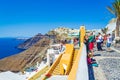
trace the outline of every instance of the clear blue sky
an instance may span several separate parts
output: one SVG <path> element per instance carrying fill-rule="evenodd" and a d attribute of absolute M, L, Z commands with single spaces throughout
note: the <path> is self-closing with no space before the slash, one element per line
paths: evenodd
<path fill-rule="evenodd" d="M 85 25 L 87 29 L 100 28 L 101 28 L 105 27 L 108 22 L 113 16 L 107 11 L 106 6 L 111 5 L 111 2 L 113 2 L 113 0 L 0 0 L 0 37 L 7 37 L 26 36 L 32 36 L 38 33 L 45 33 L 51 29 L 61 26 L 69 27 L 70 28 L 79 28 L 80 25 Z"/>

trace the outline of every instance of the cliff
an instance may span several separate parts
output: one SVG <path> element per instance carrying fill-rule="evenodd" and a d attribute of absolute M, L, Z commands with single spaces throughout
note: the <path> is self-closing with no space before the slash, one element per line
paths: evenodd
<path fill-rule="evenodd" d="M 17 72 L 21 70 L 27 66 L 33 65 L 37 62 L 41 62 L 43 57 L 45 56 L 46 51 L 49 46 L 49 45 L 52 41 L 48 38 L 44 38 L 38 41 L 38 42 L 28 49 L 16 55 L 11 56 L 3 59 L 1 60 L 0 61 L 0 71 L 8 71 L 9 70 L 10 71 Z"/>
<path fill-rule="evenodd" d="M 17 48 L 24 49 L 28 49 L 29 48 L 41 39 L 45 37 L 45 36 L 40 33 L 38 33 L 38 34 L 31 38 L 27 39 L 24 43 L 20 44 Z"/>
<path fill-rule="evenodd" d="M 40 62 L 42 61 L 42 57 L 43 58 L 47 55 L 45 54 L 50 44 L 57 42 L 59 42 L 59 40 L 63 39 L 63 36 L 67 36 L 62 34 L 61 35 L 55 31 L 50 31 L 50 33 L 46 35 L 44 35 L 40 34 L 40 33 L 31 38 L 27 40 L 22 44 L 19 45 L 18 48 L 25 49 L 26 49 L 26 50 L 18 54 L 5 58 L 0 60 L 0 72 L 7 71 L 18 72 L 25 68 L 26 67 L 32 66 L 33 65 L 37 63 L 35 62 Z M 49 37 L 49 38 L 47 37 L 48 35 Z"/>

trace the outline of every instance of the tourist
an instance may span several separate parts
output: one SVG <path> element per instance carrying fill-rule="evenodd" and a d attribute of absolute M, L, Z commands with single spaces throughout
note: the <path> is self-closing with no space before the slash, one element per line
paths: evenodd
<path fill-rule="evenodd" d="M 102 39 L 101 33 L 98 33 L 98 40 L 96 41 L 97 43 L 97 47 L 98 51 L 102 51 L 103 50 L 101 46 L 101 45 L 103 41 L 103 37 Z"/>
<path fill-rule="evenodd" d="M 97 44 L 98 40 L 98 34 L 95 38 L 96 42 L 96 47 L 98 43 Z"/>
<path fill-rule="evenodd" d="M 112 40 L 113 42 L 115 38 L 115 34 L 113 33 L 112 33 Z"/>
<path fill-rule="evenodd" d="M 98 65 L 95 59 L 94 61 L 92 58 L 93 56 L 90 50 L 89 53 L 87 55 L 87 61 L 88 65 L 92 65 L 93 66 L 98 67 Z"/>
<path fill-rule="evenodd" d="M 93 56 L 93 51 L 95 38 L 93 34 L 93 32 L 91 32 L 88 39 L 89 43 L 89 49 L 92 53 Z"/>
<path fill-rule="evenodd" d="M 63 41 L 61 41 L 60 46 L 59 53 L 60 53 L 64 52 L 66 48 L 65 47 L 65 42 Z"/>
<path fill-rule="evenodd" d="M 88 35 L 85 35 L 84 40 L 84 42 L 86 46 L 87 53 L 88 55 L 89 47 Z"/>
<path fill-rule="evenodd" d="M 79 40 L 80 39 L 76 38 L 74 40 L 74 45 L 75 45 L 79 44 Z"/>
<path fill-rule="evenodd" d="M 107 39 L 107 50 L 110 51 L 110 47 L 112 42 L 112 38 L 111 34 L 108 34 Z"/>
<path fill-rule="evenodd" d="M 75 48 L 79 47 L 79 38 L 74 38 L 74 47 L 77 47 Z"/>
<path fill-rule="evenodd" d="M 88 65 L 92 64 L 91 55 L 89 52 L 87 56 L 87 61 Z"/>
<path fill-rule="evenodd" d="M 107 36 L 106 33 L 103 37 L 103 45 L 106 45 L 107 40 Z"/>

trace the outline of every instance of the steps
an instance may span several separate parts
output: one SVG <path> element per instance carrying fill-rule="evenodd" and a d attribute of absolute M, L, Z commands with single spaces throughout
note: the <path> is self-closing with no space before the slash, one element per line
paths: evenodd
<path fill-rule="evenodd" d="M 52 73 L 52 75 L 60 75 L 60 62 L 55 68 Z M 78 49 L 75 49 L 73 55 L 72 65 L 73 65 L 76 59 L 78 53 Z"/>
<path fill-rule="evenodd" d="M 73 65 L 75 61 L 79 50 L 77 49 L 75 49 L 73 55 L 72 65 Z"/>
<path fill-rule="evenodd" d="M 53 71 L 52 75 L 60 75 L 60 62 Z M 72 65 L 73 65 L 76 59 L 78 53 L 78 49 L 75 49 L 73 55 Z"/>
<path fill-rule="evenodd" d="M 52 74 L 53 75 L 60 75 L 60 64 L 58 64 L 54 70 Z"/>

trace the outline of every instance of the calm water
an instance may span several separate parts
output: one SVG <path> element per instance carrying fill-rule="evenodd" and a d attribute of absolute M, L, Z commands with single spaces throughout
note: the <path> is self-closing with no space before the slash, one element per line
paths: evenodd
<path fill-rule="evenodd" d="M 14 38 L 0 38 L 0 59 L 4 58 L 5 57 L 12 56 L 10 55 L 16 54 L 23 51 L 23 50 L 16 48 L 16 46 L 17 46 L 21 43 L 25 41 L 23 40 L 18 40 Z"/>

